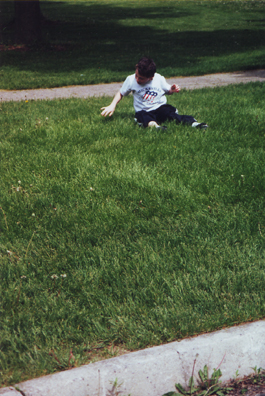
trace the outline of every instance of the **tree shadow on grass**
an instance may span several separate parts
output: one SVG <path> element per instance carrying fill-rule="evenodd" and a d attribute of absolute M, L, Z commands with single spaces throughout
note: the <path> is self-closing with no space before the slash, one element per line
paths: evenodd
<path fill-rule="evenodd" d="M 127 73 L 133 72 L 134 65 L 141 56 L 146 55 L 153 57 L 159 69 L 165 69 L 170 76 L 170 68 L 176 71 L 181 70 L 181 74 L 185 76 L 185 68 L 197 67 L 204 60 L 216 57 L 231 56 L 264 48 L 265 36 L 265 31 L 254 27 L 250 29 L 220 29 L 214 30 L 215 25 L 213 21 L 211 31 L 195 29 L 198 19 L 204 15 L 205 10 L 203 6 L 186 7 L 178 8 L 159 4 L 154 7 L 147 6 L 135 7 L 121 7 L 111 4 L 102 4 L 90 3 L 76 4 L 64 2 L 42 2 L 43 15 L 55 21 L 43 27 L 43 34 L 46 44 L 36 50 L 23 52 L 9 51 L 2 52 L 2 64 L 23 71 L 34 71 L 44 74 L 60 72 L 67 73 L 79 72 L 88 69 L 99 70 L 104 81 L 104 70 L 121 73 L 121 81 Z M 178 22 L 190 17 L 194 18 L 193 29 L 178 31 Z M 3 41 L 8 42 L 13 33 L 9 28 L 3 32 Z M 173 30 L 168 28 L 171 23 L 177 27 Z M 148 25 L 143 22 L 148 20 Z M 61 20 L 56 21 L 57 17 Z"/>

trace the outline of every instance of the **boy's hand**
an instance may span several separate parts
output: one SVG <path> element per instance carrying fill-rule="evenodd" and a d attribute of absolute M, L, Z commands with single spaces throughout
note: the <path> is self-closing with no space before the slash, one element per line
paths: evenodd
<path fill-rule="evenodd" d="M 173 84 L 170 89 L 169 91 L 169 95 L 170 94 L 176 93 L 180 91 L 180 87 L 178 85 L 174 84 Z"/>
<path fill-rule="evenodd" d="M 101 115 L 106 117 L 108 114 L 110 118 L 113 114 L 115 110 L 115 106 L 111 105 L 110 105 L 106 107 L 102 107 L 101 110 L 104 110 L 101 113 Z"/>
<path fill-rule="evenodd" d="M 113 99 L 111 104 L 110 105 L 106 107 L 102 107 L 101 110 L 104 110 L 101 113 L 101 115 L 106 117 L 108 114 L 110 118 L 113 114 L 116 108 L 116 105 L 119 103 L 123 96 L 120 92 L 119 90 L 115 95 Z"/>

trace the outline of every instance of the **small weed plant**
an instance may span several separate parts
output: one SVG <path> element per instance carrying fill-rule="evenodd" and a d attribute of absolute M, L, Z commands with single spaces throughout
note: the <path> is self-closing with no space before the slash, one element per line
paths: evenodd
<path fill-rule="evenodd" d="M 225 393 L 222 390 L 219 380 L 222 374 L 220 369 L 214 371 L 209 379 L 208 372 L 208 368 L 205 364 L 203 370 L 199 370 L 198 374 L 200 378 L 200 382 L 197 386 L 195 385 L 194 376 L 190 377 L 188 389 L 184 389 L 182 385 L 179 383 L 175 385 L 178 392 L 168 392 L 162 396 L 173 396 L 177 395 L 192 396 L 190 395 L 202 396 L 215 394 L 219 396 L 224 396 Z"/>
<path fill-rule="evenodd" d="M 258 383 L 263 379 L 264 382 L 265 376 L 265 370 L 261 367 L 257 368 L 257 366 L 251 368 L 254 370 L 253 383 Z"/>
<path fill-rule="evenodd" d="M 202 371 L 201 368 L 198 372 L 198 376 L 199 378 L 196 385 L 196 380 L 194 375 L 196 360 L 195 358 L 193 366 L 192 374 L 189 380 L 188 389 L 185 389 L 180 383 L 174 384 L 178 392 L 168 392 L 162 396 L 172 396 L 176 395 L 193 396 L 191 395 L 202 396 L 211 395 L 215 394 L 219 396 L 224 396 L 224 393 L 220 385 L 220 379 L 222 375 L 220 368 L 214 370 L 210 378 L 207 364 L 204 367 Z"/>
<path fill-rule="evenodd" d="M 122 385 L 122 383 L 119 383 L 117 378 L 112 382 L 109 383 L 112 385 L 110 390 L 109 388 L 108 391 L 107 396 L 119 396 L 123 393 L 122 392 L 120 389 Z M 131 396 L 129 395 L 131 394 L 127 395 L 127 396 Z"/>

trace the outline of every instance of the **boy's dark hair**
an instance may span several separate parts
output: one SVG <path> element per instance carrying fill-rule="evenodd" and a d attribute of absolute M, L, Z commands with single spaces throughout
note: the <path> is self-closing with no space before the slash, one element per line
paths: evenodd
<path fill-rule="evenodd" d="M 153 77 L 156 71 L 156 65 L 154 61 L 150 58 L 146 57 L 144 57 L 139 60 L 135 67 L 139 70 L 138 71 L 139 75 L 149 78 Z"/>

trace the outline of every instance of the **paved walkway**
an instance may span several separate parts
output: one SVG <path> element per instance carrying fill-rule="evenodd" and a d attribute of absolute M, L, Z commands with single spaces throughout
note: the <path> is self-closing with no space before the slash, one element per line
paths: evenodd
<path fill-rule="evenodd" d="M 0 90 L 0 102 L 7 101 L 36 100 L 42 100 L 44 99 L 48 100 L 62 98 L 68 98 L 72 97 L 77 98 L 86 98 L 96 96 L 113 96 L 118 90 L 121 87 L 122 83 L 112 83 L 106 84 L 80 86 L 74 86 L 58 88 L 46 89 L 18 90 L 10 91 L 4 90 Z M 222 73 L 191 77 L 182 77 L 168 78 L 167 80 L 170 84 L 177 83 L 183 89 L 194 89 L 206 87 L 210 87 L 223 86 L 231 84 L 245 83 L 253 81 L 265 81 L 265 69 L 251 71 L 230 73 Z"/>

